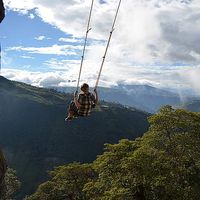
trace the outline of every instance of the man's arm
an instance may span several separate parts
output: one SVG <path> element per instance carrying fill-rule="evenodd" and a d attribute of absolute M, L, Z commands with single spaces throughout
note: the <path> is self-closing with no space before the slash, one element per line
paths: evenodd
<path fill-rule="evenodd" d="M 77 92 L 78 94 L 77 90 L 74 94 L 74 102 L 77 108 L 80 108 L 80 103 L 78 101 L 78 97 Z"/>

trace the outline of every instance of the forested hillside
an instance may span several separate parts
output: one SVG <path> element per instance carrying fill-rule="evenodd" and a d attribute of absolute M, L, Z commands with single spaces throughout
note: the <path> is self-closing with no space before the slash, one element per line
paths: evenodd
<path fill-rule="evenodd" d="M 191 111 L 196 112 L 200 112 L 200 100 L 190 100 L 192 101 L 188 101 L 183 105 L 183 109 L 184 108 Z"/>
<path fill-rule="evenodd" d="M 20 200 L 25 194 L 29 194 L 35 190 L 37 185 L 46 179 L 47 175 L 46 171 L 53 169 L 53 167 L 75 161 L 82 162 L 91 162 L 96 159 L 97 154 L 102 154 L 104 143 L 115 143 L 119 140 L 125 138 L 133 139 L 142 135 L 148 128 L 147 118 L 149 114 L 140 111 L 115 104 L 102 102 L 96 108 L 91 116 L 87 118 L 80 118 L 68 123 L 64 121 L 66 114 L 66 109 L 71 99 L 71 95 L 60 93 L 53 90 L 38 88 L 22 83 L 10 81 L 0 76 L 0 125 L 1 129 L 0 136 L 0 144 L 4 151 L 8 160 L 9 165 L 17 171 L 17 176 L 22 183 L 20 195 L 18 196 Z"/>
<path fill-rule="evenodd" d="M 159 113 L 149 118 L 150 127 L 147 133 L 142 137 L 135 140 L 122 140 L 116 145 L 107 144 L 103 154 L 98 157 L 95 161 L 90 164 L 86 164 L 74 163 L 58 167 L 50 172 L 50 180 L 40 185 L 35 193 L 26 200 L 59 200 L 63 199 L 99 200 L 187 200 L 200 200 L 200 150 L 200 113 L 194 113 L 180 109 L 174 110 L 169 105 L 161 109 Z"/>

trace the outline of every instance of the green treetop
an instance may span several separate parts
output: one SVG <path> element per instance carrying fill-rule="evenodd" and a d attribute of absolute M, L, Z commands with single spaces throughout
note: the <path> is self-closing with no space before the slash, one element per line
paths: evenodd
<path fill-rule="evenodd" d="M 58 168 L 54 172 L 51 180 L 39 186 L 38 190 L 28 200 L 34 200 L 34 195 L 37 195 L 37 199 L 44 200 L 60 200 L 68 197 L 69 200 L 160 200 L 200 200 L 200 114 L 178 109 L 176 110 L 169 106 L 164 106 L 159 113 L 149 118 L 150 126 L 149 130 L 144 136 L 133 141 L 127 140 L 122 140 L 117 144 L 106 144 L 105 152 L 101 155 L 90 165 L 71 164 Z M 76 172 L 76 178 L 72 178 L 74 169 Z M 82 194 L 69 197 L 68 193 L 75 194 Z M 41 196 L 45 193 L 48 193 L 48 197 Z"/>

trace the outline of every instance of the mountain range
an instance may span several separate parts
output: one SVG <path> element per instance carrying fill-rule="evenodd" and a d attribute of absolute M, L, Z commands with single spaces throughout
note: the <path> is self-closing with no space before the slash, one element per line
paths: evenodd
<path fill-rule="evenodd" d="M 198 99 L 194 100 L 196 99 L 193 99 L 190 101 L 185 102 L 182 106 L 184 109 L 189 110 L 195 112 L 200 112 L 200 100 Z"/>
<path fill-rule="evenodd" d="M 150 113 L 154 113 L 158 111 L 160 107 L 166 105 L 166 104 L 171 105 L 180 105 L 181 103 L 181 99 L 179 95 L 174 92 L 167 90 L 157 88 L 147 85 L 123 85 L 121 84 L 116 87 L 108 88 L 102 87 L 98 88 L 100 99 L 105 101 L 119 103 L 126 106 L 134 107 L 136 108 Z M 71 87 L 53 87 L 55 90 L 68 93 L 71 93 L 75 91 L 75 88 Z"/>

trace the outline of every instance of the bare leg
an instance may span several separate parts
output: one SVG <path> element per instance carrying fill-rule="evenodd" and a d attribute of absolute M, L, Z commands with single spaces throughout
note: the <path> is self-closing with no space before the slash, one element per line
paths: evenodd
<path fill-rule="evenodd" d="M 68 111 L 68 115 L 66 119 L 65 120 L 65 121 L 69 121 L 73 119 L 73 118 L 77 116 L 77 109 L 74 102 L 72 101 L 69 106 Z"/>

